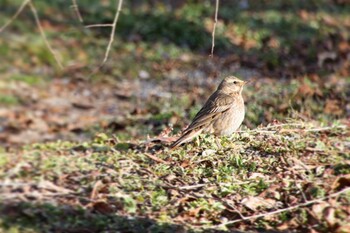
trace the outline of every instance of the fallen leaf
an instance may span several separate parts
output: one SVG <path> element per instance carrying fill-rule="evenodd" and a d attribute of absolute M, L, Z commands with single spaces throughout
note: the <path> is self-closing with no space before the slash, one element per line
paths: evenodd
<path fill-rule="evenodd" d="M 100 190 L 102 189 L 104 185 L 101 180 L 98 180 L 94 185 L 93 189 L 90 195 L 91 200 L 92 199 L 96 199 Z"/>
<path fill-rule="evenodd" d="M 339 101 L 337 100 L 327 99 L 325 104 L 324 111 L 325 113 L 335 115 L 339 115 L 343 114 L 343 110 L 344 111 L 340 105 Z"/>
<path fill-rule="evenodd" d="M 276 203 L 276 201 L 272 199 L 265 199 L 261 197 L 258 197 L 250 196 L 248 197 L 243 199 L 241 202 L 244 206 L 254 211 L 258 209 L 256 208 L 262 207 L 268 209 L 270 209 L 274 207 Z"/>
<path fill-rule="evenodd" d="M 98 202 L 94 202 L 92 205 L 93 210 L 99 213 L 104 214 L 110 214 L 114 212 L 114 208 L 109 204 L 104 201 L 96 201 Z"/>
<path fill-rule="evenodd" d="M 317 204 L 314 204 L 312 207 L 312 212 L 314 213 L 314 217 L 315 217 L 319 220 L 321 221 L 323 217 L 323 213 L 325 209 L 326 208 L 330 206 L 329 203 L 328 203 L 324 201 L 321 202 Z"/>
<path fill-rule="evenodd" d="M 341 176 L 337 177 L 335 181 L 334 181 L 332 185 L 332 189 L 338 191 L 343 189 L 347 187 L 350 187 L 350 174 L 348 174 Z"/>
<path fill-rule="evenodd" d="M 350 232 L 350 223 L 346 222 L 348 223 L 346 223 L 343 225 L 339 227 L 335 230 L 335 233 L 346 233 Z"/>
<path fill-rule="evenodd" d="M 337 220 L 335 216 L 335 209 L 332 207 L 326 207 L 323 212 L 324 212 L 324 217 L 329 226 L 333 227 L 338 221 Z"/>

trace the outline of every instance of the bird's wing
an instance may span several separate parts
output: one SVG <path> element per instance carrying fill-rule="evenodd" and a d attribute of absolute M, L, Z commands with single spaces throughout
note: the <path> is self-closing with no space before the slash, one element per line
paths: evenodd
<path fill-rule="evenodd" d="M 218 117 L 225 112 L 231 107 L 234 102 L 234 98 L 232 96 L 218 92 L 214 92 L 210 97 L 200 111 L 197 113 L 192 122 L 182 133 L 179 139 L 176 140 L 171 146 L 171 148 L 175 148 L 180 145 L 186 142 L 192 140 L 196 136 L 202 132 L 205 127 L 208 127 L 212 120 Z"/>
<path fill-rule="evenodd" d="M 202 129 L 201 129 L 194 131 L 195 130 L 184 132 L 182 134 L 170 147 L 172 149 L 176 148 L 177 147 L 182 144 L 192 140 L 192 139 L 198 135 L 202 132 Z"/>
<path fill-rule="evenodd" d="M 188 127 L 183 133 L 185 134 L 189 131 L 195 130 L 195 129 L 199 128 L 203 128 L 203 126 L 207 126 L 212 120 L 216 118 L 226 111 L 231 107 L 234 102 L 234 97 L 233 97 L 229 95 L 218 92 L 215 92 L 207 101 L 205 104 L 198 113 L 197 113 L 192 122 Z"/>

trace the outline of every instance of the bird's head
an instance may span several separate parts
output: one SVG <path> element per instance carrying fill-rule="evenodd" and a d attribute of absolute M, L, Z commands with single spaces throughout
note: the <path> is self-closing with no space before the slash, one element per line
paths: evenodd
<path fill-rule="evenodd" d="M 243 81 L 234 76 L 227 76 L 229 77 L 225 77 L 218 87 L 218 90 L 223 92 L 226 94 L 241 94 L 242 91 L 245 84 L 249 82 Z"/>

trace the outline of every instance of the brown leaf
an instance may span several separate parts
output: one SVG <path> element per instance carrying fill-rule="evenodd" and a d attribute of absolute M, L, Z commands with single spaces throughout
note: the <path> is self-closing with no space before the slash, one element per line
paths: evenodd
<path fill-rule="evenodd" d="M 92 205 L 93 210 L 102 214 L 110 214 L 114 212 L 114 208 L 109 204 L 104 201 L 96 201 L 98 202 L 94 202 Z"/>
<path fill-rule="evenodd" d="M 337 53 L 333 52 L 322 52 L 318 54 L 318 66 L 322 68 L 323 67 L 325 62 L 328 60 L 332 60 L 332 61 L 336 59 L 337 57 Z"/>
<path fill-rule="evenodd" d="M 350 223 L 348 222 L 343 225 L 339 227 L 335 230 L 335 233 L 346 233 L 350 232 Z"/>
<path fill-rule="evenodd" d="M 101 180 L 98 180 L 94 185 L 93 189 L 90 196 L 91 199 L 96 199 L 100 190 L 102 189 L 104 185 Z"/>
<path fill-rule="evenodd" d="M 63 187 L 58 186 L 50 181 L 46 180 L 43 180 L 39 182 L 38 187 L 39 188 L 47 189 L 55 192 L 62 193 L 71 193 L 74 191 L 65 188 Z"/>
<path fill-rule="evenodd" d="M 288 230 L 292 229 L 297 227 L 298 225 L 299 224 L 297 219 L 296 218 L 292 218 L 291 220 L 283 222 L 283 223 L 277 226 L 277 228 L 279 231 L 288 232 Z"/>
<path fill-rule="evenodd" d="M 340 104 L 338 100 L 327 99 L 325 104 L 324 111 L 325 113 L 335 115 L 339 115 L 343 114 L 343 110 L 340 106 Z"/>
<path fill-rule="evenodd" d="M 117 89 L 119 90 L 115 91 L 115 93 L 114 93 L 117 98 L 123 100 L 129 100 L 132 96 L 132 92 L 131 92 L 128 90 Z"/>
<path fill-rule="evenodd" d="M 318 220 L 322 220 L 323 216 L 323 211 L 324 213 L 325 208 L 329 207 L 329 203 L 328 203 L 324 201 L 321 202 L 317 204 L 314 204 L 312 207 L 312 211 L 314 214 L 314 218 L 315 216 Z"/>
<path fill-rule="evenodd" d="M 320 232 L 316 230 L 312 228 L 311 230 L 310 228 L 310 233 L 318 233 Z"/>
<path fill-rule="evenodd" d="M 182 162 L 180 166 L 184 168 L 188 167 L 190 164 L 190 160 L 187 159 L 183 161 Z"/>
<path fill-rule="evenodd" d="M 332 227 L 338 222 L 335 216 L 335 209 L 332 207 L 326 207 L 324 210 L 324 217 L 328 224 L 328 225 Z"/>
<path fill-rule="evenodd" d="M 200 211 L 201 211 L 201 207 L 196 207 L 198 208 L 191 209 L 188 211 L 188 215 L 190 216 L 197 217 Z"/>
<path fill-rule="evenodd" d="M 301 96 L 313 96 L 315 92 L 315 90 L 308 85 L 309 84 L 304 83 L 299 87 L 298 92 Z"/>
<path fill-rule="evenodd" d="M 257 208 L 261 207 L 269 209 L 274 207 L 276 203 L 276 201 L 272 199 L 266 198 L 268 199 L 266 199 L 259 197 L 250 196 L 248 197 L 243 199 L 241 202 L 244 206 L 254 211 L 258 209 Z"/>
<path fill-rule="evenodd" d="M 78 108 L 84 110 L 86 110 L 94 108 L 94 104 L 93 106 L 90 102 L 84 101 L 73 101 L 72 104 L 73 107 Z"/>
<path fill-rule="evenodd" d="M 340 176 L 336 178 L 337 179 L 333 182 L 332 186 L 332 189 L 338 191 L 343 189 L 347 187 L 350 187 L 350 174 L 345 175 L 341 176 Z"/>

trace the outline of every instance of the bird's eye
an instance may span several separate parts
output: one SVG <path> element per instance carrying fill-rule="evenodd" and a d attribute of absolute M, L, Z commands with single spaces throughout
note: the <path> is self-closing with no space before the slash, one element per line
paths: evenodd
<path fill-rule="evenodd" d="M 237 84 L 237 81 L 234 81 L 233 84 Z"/>

